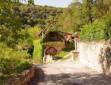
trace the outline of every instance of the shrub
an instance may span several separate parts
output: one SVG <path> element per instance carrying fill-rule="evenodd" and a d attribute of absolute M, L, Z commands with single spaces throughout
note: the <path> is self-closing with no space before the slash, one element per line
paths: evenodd
<path fill-rule="evenodd" d="M 9 57 L 13 56 L 12 57 L 16 58 L 29 59 L 31 55 L 26 52 L 28 51 L 15 51 L 15 50 L 11 52 L 10 53 L 11 56 Z"/>
<path fill-rule="evenodd" d="M 32 67 L 32 65 L 31 61 L 27 61 L 25 60 L 21 62 L 16 69 L 17 74 L 18 72 L 22 72 L 22 71 L 31 67 Z"/>
<path fill-rule="evenodd" d="M 39 39 L 39 36 L 38 36 L 41 30 L 42 32 L 42 29 L 38 26 L 34 26 L 36 27 L 30 28 L 29 27 L 28 32 L 30 36 L 33 40 L 35 40 Z"/>
<path fill-rule="evenodd" d="M 0 72 L 4 74 L 8 74 L 13 73 L 18 66 L 20 62 L 20 60 L 19 59 L 11 58 L 0 58 Z"/>
<path fill-rule="evenodd" d="M 83 41 L 93 41 L 98 40 L 107 39 L 111 38 L 111 18 L 107 19 L 109 18 L 104 17 L 104 18 L 97 20 L 93 23 L 86 26 L 81 29 L 80 35 L 80 39 Z"/>
<path fill-rule="evenodd" d="M 0 58 L 4 57 L 5 58 L 12 58 L 12 57 L 16 58 L 29 59 L 30 58 L 30 54 L 26 53 L 28 52 L 26 51 L 15 50 L 7 47 L 5 48 L 1 48 L 0 46 Z"/>
<path fill-rule="evenodd" d="M 21 68 L 18 69 L 18 66 L 19 68 L 22 64 L 22 68 L 25 68 L 20 70 L 22 71 L 24 70 L 29 67 L 28 66 L 28 65 L 31 66 L 31 62 L 28 62 L 30 55 L 26 52 L 28 51 L 21 51 L 10 48 L 5 44 L 4 43 L 0 43 L 0 73 L 1 73 L 9 75 L 17 72 L 21 72 L 16 70 L 18 70 Z M 27 61 L 27 66 L 26 66 L 25 62 Z"/>
<path fill-rule="evenodd" d="M 70 51 L 69 52 L 73 50 L 74 50 L 74 41 L 71 42 L 66 44 L 66 47 L 62 50 L 66 51 Z"/>
<path fill-rule="evenodd" d="M 34 42 L 34 46 L 33 59 L 38 62 L 42 62 L 41 61 L 43 54 L 43 47 L 41 43 L 41 40 L 35 40 Z"/>
<path fill-rule="evenodd" d="M 23 59 L 17 58 L 0 58 L 0 73 L 7 74 L 9 75 L 15 73 L 21 72 L 26 69 L 30 68 L 32 66 L 31 62 L 29 62 Z"/>

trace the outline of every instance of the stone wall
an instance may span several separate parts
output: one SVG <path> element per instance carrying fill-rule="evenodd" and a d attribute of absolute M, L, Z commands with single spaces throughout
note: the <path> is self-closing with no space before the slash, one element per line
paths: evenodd
<path fill-rule="evenodd" d="M 106 40 L 108 41 L 103 41 L 89 42 L 81 42 L 80 40 L 79 44 L 78 49 L 80 53 L 79 55 L 79 59 L 80 63 L 81 63 L 88 66 L 89 67 L 96 70 L 96 71 L 105 73 L 105 74 L 109 75 L 111 71 L 111 40 Z"/>
<path fill-rule="evenodd" d="M 6 82 L 4 85 L 31 85 L 32 80 L 35 79 L 36 79 L 36 83 L 37 83 L 44 80 L 43 78 L 45 77 L 43 77 L 44 75 L 41 69 L 36 67 L 32 67 L 31 69 L 26 70 L 19 74 L 11 78 L 7 81 Z"/>

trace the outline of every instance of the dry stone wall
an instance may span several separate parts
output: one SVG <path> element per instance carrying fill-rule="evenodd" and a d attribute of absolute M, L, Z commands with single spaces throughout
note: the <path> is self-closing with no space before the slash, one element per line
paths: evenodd
<path fill-rule="evenodd" d="M 6 82 L 4 85 L 33 85 L 34 82 L 31 82 L 34 80 L 36 83 L 37 84 L 39 83 L 37 82 L 44 81 L 44 75 L 43 71 L 39 68 L 38 68 L 35 66 L 30 69 L 24 71 L 16 76 L 15 76 L 11 78 L 7 81 Z"/>
<path fill-rule="evenodd" d="M 20 74 L 14 77 L 9 79 L 4 85 L 26 85 L 29 84 L 27 83 L 31 81 L 30 80 L 34 77 L 35 73 L 35 68 L 31 68 L 31 69 L 26 70 Z"/>

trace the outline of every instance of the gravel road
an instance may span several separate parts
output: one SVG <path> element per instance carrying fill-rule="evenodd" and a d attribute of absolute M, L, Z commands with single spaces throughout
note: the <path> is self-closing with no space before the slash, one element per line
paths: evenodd
<path fill-rule="evenodd" d="M 103 75 L 87 67 L 73 62 L 69 59 L 69 60 L 56 62 L 51 64 L 35 65 L 41 69 L 42 73 L 45 73 L 43 74 L 45 75 L 41 74 L 40 78 L 44 79 L 44 81 L 42 81 L 37 84 L 36 80 L 37 82 L 36 78 L 34 79 L 33 80 L 30 85 L 111 85 L 111 79 L 103 76 Z"/>

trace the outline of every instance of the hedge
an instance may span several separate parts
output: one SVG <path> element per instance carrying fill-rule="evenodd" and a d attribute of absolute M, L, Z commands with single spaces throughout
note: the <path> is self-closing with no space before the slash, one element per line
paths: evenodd
<path fill-rule="evenodd" d="M 43 54 L 43 46 L 41 42 L 41 40 L 36 40 L 33 42 L 34 46 L 33 59 L 34 61 L 41 62 Z"/>

